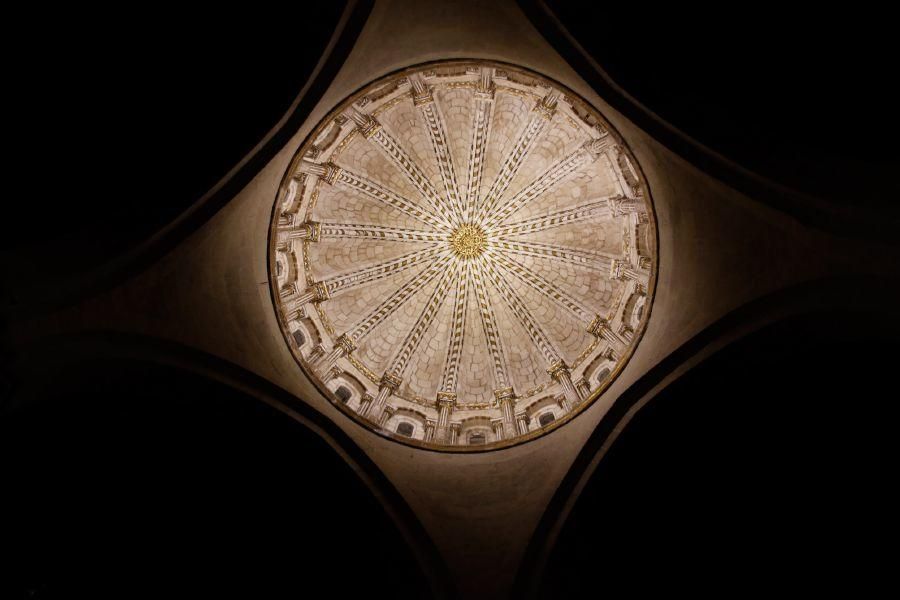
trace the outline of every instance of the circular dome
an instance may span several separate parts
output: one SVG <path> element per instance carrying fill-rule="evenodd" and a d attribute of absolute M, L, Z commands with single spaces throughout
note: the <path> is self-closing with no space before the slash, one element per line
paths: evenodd
<path fill-rule="evenodd" d="M 334 109 L 301 145 L 284 178 L 272 217 L 270 272 L 276 309 L 289 346 L 305 373 L 342 411 L 376 432 L 407 444 L 447 450 L 486 450 L 529 440 L 560 426 L 592 402 L 610 384 L 630 356 L 648 318 L 655 278 L 656 234 L 651 201 L 638 165 L 605 119 L 584 100 L 562 86 L 524 68 L 484 61 L 447 61 L 411 68 L 375 81 Z"/>

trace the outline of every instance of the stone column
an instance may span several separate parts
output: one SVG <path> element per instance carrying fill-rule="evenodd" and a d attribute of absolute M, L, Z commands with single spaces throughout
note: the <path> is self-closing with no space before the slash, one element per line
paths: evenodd
<path fill-rule="evenodd" d="M 298 320 L 307 317 L 305 305 L 300 304 L 299 299 L 295 299 L 284 303 L 282 307 L 284 316 L 287 321 Z"/>
<path fill-rule="evenodd" d="M 607 134 L 602 137 L 589 140 L 582 145 L 582 150 L 588 154 L 591 161 L 595 161 L 609 149 L 610 145 L 610 139 Z"/>
<path fill-rule="evenodd" d="M 308 364 L 314 364 L 324 356 L 326 352 L 325 347 L 320 343 L 314 347 L 307 358 Z"/>
<path fill-rule="evenodd" d="M 378 393 L 367 415 L 370 420 L 376 423 L 379 423 L 387 401 L 388 397 L 398 389 L 402 382 L 400 377 L 392 373 L 387 372 L 381 377 Z"/>
<path fill-rule="evenodd" d="M 564 413 L 568 413 L 572 409 L 572 404 L 564 394 L 559 394 L 554 399 L 558 405 L 563 411 Z"/>
<path fill-rule="evenodd" d="M 554 116 L 558 103 L 559 91 L 552 89 L 541 100 L 537 102 L 533 110 L 539 113 L 544 119 L 549 120 Z"/>
<path fill-rule="evenodd" d="M 321 358 L 319 362 L 314 365 L 313 370 L 322 376 L 334 367 L 338 359 L 346 356 L 356 349 L 356 345 L 346 332 L 336 340 L 334 346 L 331 351 Z"/>
<path fill-rule="evenodd" d="M 291 284 L 290 288 L 286 287 L 282 289 L 280 294 L 283 301 L 284 311 L 286 316 L 308 303 L 313 302 L 322 302 L 328 299 L 330 295 L 327 288 L 326 284 L 321 282 L 313 282 L 303 293 L 299 293 L 296 284 Z"/>
<path fill-rule="evenodd" d="M 573 382 L 579 393 L 579 395 L 582 399 L 582 400 L 588 397 L 590 393 L 590 389 L 589 385 L 583 376 Z"/>
<path fill-rule="evenodd" d="M 452 422 L 454 423 L 450 423 L 449 430 L 449 441 L 450 445 L 454 445 L 458 444 L 459 435 L 461 428 L 461 423 L 457 422 Z"/>
<path fill-rule="evenodd" d="M 556 381 L 561 384 L 566 399 L 570 407 L 578 403 L 581 399 L 578 391 L 572 382 L 568 366 L 561 360 L 557 360 L 547 370 L 548 374 Z"/>
<path fill-rule="evenodd" d="M 347 116 L 354 122 L 357 128 L 364 137 L 368 139 L 380 130 L 381 126 L 375 118 L 370 115 L 362 113 L 354 107 L 350 106 L 347 112 Z"/>
<path fill-rule="evenodd" d="M 387 405 L 383 408 L 378 424 L 381 428 L 385 427 L 387 423 L 394 414 L 395 410 L 393 406 Z"/>
<path fill-rule="evenodd" d="M 500 441 L 505 439 L 504 430 L 505 423 L 503 418 L 497 418 L 491 420 L 491 424 L 494 436 L 496 441 Z"/>
<path fill-rule="evenodd" d="M 621 150 L 616 147 L 616 151 L 607 153 L 609 164 L 615 175 L 617 184 L 624 195 L 631 197 L 640 194 L 640 187 L 638 179 L 625 155 L 622 157 L 629 172 L 624 171 L 619 161 Z"/>
<path fill-rule="evenodd" d="M 437 396 L 436 405 L 438 412 L 438 417 L 436 431 L 436 440 L 444 444 L 449 437 L 448 428 L 450 424 L 450 417 L 452 410 L 456 403 L 457 399 L 457 395 L 452 392 L 438 392 Z"/>
<path fill-rule="evenodd" d="M 320 164 L 315 162 L 303 159 L 298 168 L 298 172 L 302 174 L 311 175 L 315 176 L 328 185 L 332 185 L 339 175 L 341 170 L 338 166 L 333 163 L 324 163 Z"/>
<path fill-rule="evenodd" d="M 516 434 L 515 413 L 515 395 L 512 387 L 506 387 L 494 391 L 494 395 L 500 409 L 504 427 L 504 439 L 514 438 Z"/>
<path fill-rule="evenodd" d="M 424 79 L 420 73 L 410 75 L 409 79 L 413 92 L 413 101 L 415 106 L 419 106 L 433 102 L 433 96 L 430 88 L 425 84 Z"/>
<path fill-rule="evenodd" d="M 327 382 L 343 374 L 344 370 L 338 366 L 334 366 L 330 369 L 329 369 L 323 377 L 323 381 L 327 383 Z"/>
<path fill-rule="evenodd" d="M 279 295 L 283 301 L 288 301 L 296 298 L 301 296 L 298 285 L 295 281 L 291 283 L 288 283 L 279 289 Z"/>
<path fill-rule="evenodd" d="M 516 413 L 515 418 L 516 418 L 517 432 L 521 435 L 525 435 L 528 431 L 528 417 L 524 411 L 522 412 Z"/>
<path fill-rule="evenodd" d="M 611 330 L 608 320 L 598 315 L 592 321 L 588 328 L 588 332 L 607 341 L 608 343 L 617 348 L 623 347 L 627 344 L 626 340 Z"/>
<path fill-rule="evenodd" d="M 375 399 L 370 393 L 366 392 L 362 396 L 359 406 L 358 410 L 358 414 L 363 415 L 367 414 L 371 407 Z"/>
<path fill-rule="evenodd" d="M 641 284 L 648 279 L 649 275 L 645 270 L 637 269 L 632 265 L 620 260 L 611 261 L 610 279 L 631 280 Z"/>
<path fill-rule="evenodd" d="M 643 212 L 643 205 L 641 201 L 635 198 L 630 198 L 621 194 L 611 198 L 608 202 L 610 208 L 613 216 L 616 217 L 625 214 Z"/>
<path fill-rule="evenodd" d="M 320 224 L 313 221 L 309 221 L 296 226 L 289 225 L 284 227 L 278 227 L 277 233 L 281 239 L 288 240 L 298 239 L 303 240 L 308 240 L 314 242 L 319 240 L 320 234 Z"/>
<path fill-rule="evenodd" d="M 433 441 L 435 432 L 436 425 L 436 421 L 427 418 L 425 425 L 424 441 L 429 442 Z"/>
<path fill-rule="evenodd" d="M 475 92 L 476 101 L 486 100 L 489 101 L 493 100 L 495 87 L 493 81 L 494 69 L 489 67 L 482 67 L 480 71 L 480 79 L 476 85 Z"/>

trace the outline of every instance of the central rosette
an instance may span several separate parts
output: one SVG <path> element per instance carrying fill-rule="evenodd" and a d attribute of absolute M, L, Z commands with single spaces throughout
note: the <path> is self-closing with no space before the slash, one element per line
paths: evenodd
<path fill-rule="evenodd" d="M 450 241 L 451 246 L 458 257 L 467 259 L 479 256 L 485 249 L 487 245 L 486 235 L 480 226 L 469 224 L 465 224 L 460 226 L 451 234 Z"/>

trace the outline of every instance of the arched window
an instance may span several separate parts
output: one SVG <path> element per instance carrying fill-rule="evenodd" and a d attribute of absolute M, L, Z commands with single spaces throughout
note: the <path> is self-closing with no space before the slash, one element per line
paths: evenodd
<path fill-rule="evenodd" d="M 281 262 L 280 261 L 276 261 L 276 274 L 277 276 L 281 276 L 283 272 L 283 267 Z"/>
<path fill-rule="evenodd" d="M 539 419 L 540 426 L 544 427 L 555 420 L 554 414 L 548 412 L 541 415 Z"/>
<path fill-rule="evenodd" d="M 396 428 L 397 433 L 408 437 L 412 437 L 414 429 L 413 425 L 407 422 L 402 422 L 398 424 L 397 429 Z"/>
<path fill-rule="evenodd" d="M 475 445 L 484 444 L 486 441 L 485 435 L 480 432 L 475 432 L 470 434 L 468 438 L 468 443 L 471 445 Z"/>
<path fill-rule="evenodd" d="M 335 393 L 341 403 L 345 403 L 349 400 L 352 395 L 351 391 L 345 387 L 343 385 L 337 389 Z"/>
<path fill-rule="evenodd" d="M 602 383 L 608 376 L 610 372 L 609 368 L 604 368 L 597 374 L 596 378 L 596 382 L 598 383 Z"/>
<path fill-rule="evenodd" d="M 293 332 L 293 338 L 298 347 L 302 347 L 305 343 L 305 337 L 300 329 Z"/>

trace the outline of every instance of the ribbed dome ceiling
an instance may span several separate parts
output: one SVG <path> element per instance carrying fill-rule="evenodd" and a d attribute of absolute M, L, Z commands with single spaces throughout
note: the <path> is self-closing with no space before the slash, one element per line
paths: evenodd
<path fill-rule="evenodd" d="M 450 61 L 413 68 L 381 79 L 338 106 L 300 147 L 281 188 L 272 225 L 271 271 L 279 317 L 290 346 L 304 371 L 341 409 L 375 431 L 407 443 L 442 449 L 483 450 L 533 438 L 568 420 L 605 390 L 629 357 L 648 317 L 654 279 L 656 238 L 652 207 L 639 167 L 609 124 L 586 102 L 560 86 L 526 70 L 499 64 Z"/>

